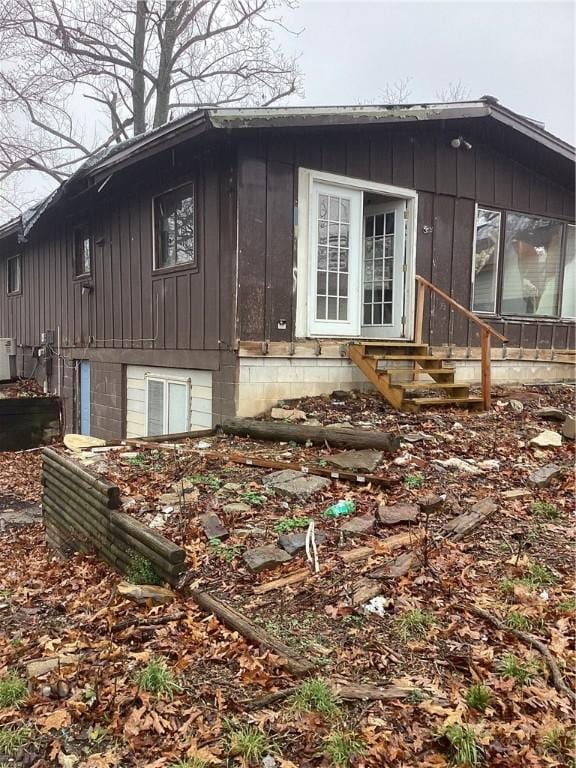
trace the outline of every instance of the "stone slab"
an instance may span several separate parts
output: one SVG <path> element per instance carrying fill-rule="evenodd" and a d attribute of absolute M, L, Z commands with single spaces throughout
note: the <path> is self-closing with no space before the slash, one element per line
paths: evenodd
<path fill-rule="evenodd" d="M 244 561 L 250 571 L 254 573 L 275 568 L 290 560 L 290 555 L 283 549 L 274 545 L 266 545 L 247 550 L 243 555 Z"/>
<path fill-rule="evenodd" d="M 358 470 L 370 472 L 374 472 L 377 468 L 383 457 L 383 452 L 368 449 L 362 450 L 350 450 L 339 453 L 328 458 L 329 463 L 341 469 L 354 471 Z"/>
<path fill-rule="evenodd" d="M 414 522 L 418 519 L 419 507 L 417 504 L 399 504 L 388 506 L 382 503 L 379 507 L 378 514 L 378 518 L 379 522 L 385 525 L 394 525 L 399 523 Z"/>
<path fill-rule="evenodd" d="M 200 516 L 199 520 L 205 534 L 208 539 L 224 539 L 229 536 L 229 532 L 222 523 L 217 514 L 213 513 L 207 513 Z"/>
<path fill-rule="evenodd" d="M 445 500 L 445 498 L 441 495 L 429 495 L 429 496 L 418 498 L 417 503 L 421 509 L 426 515 L 441 508 Z"/>
<path fill-rule="evenodd" d="M 552 430 L 545 430 L 533 438 L 529 441 L 531 445 L 535 445 L 539 447 L 559 447 L 562 443 L 562 437 L 559 433 Z"/>
<path fill-rule="evenodd" d="M 340 529 L 344 533 L 352 535 L 371 535 L 374 531 L 375 517 L 371 514 L 367 514 L 365 515 L 356 517 L 346 520 L 341 524 Z"/>
<path fill-rule="evenodd" d="M 319 491 L 329 487 L 330 483 L 328 479 L 291 470 L 282 470 L 264 478 L 264 483 L 284 496 L 304 498 L 308 497 Z"/>
<path fill-rule="evenodd" d="M 278 542 L 279 546 L 283 549 L 290 555 L 297 554 L 305 549 L 307 532 L 298 532 L 296 533 L 279 535 Z M 321 531 L 315 531 L 315 542 L 317 546 L 327 541 L 327 537 L 325 533 Z"/>
<path fill-rule="evenodd" d="M 572 416 L 567 416 L 563 424 L 562 429 L 562 435 L 566 438 L 573 441 L 575 440 L 576 429 L 575 418 Z"/>
<path fill-rule="evenodd" d="M 529 476 L 528 481 L 529 484 L 540 488 L 547 487 L 551 481 L 560 477 L 563 472 L 562 468 L 554 464 L 548 464 L 535 471 Z"/>
<path fill-rule="evenodd" d="M 240 516 L 248 513 L 251 511 L 251 507 L 247 504 L 243 502 L 232 502 L 227 504 L 222 507 L 222 511 L 223 513 L 235 516 Z"/>
<path fill-rule="evenodd" d="M 566 416 L 565 412 L 559 408 L 551 407 L 547 407 L 538 409 L 534 412 L 534 416 L 542 419 L 560 422 L 563 422 Z"/>

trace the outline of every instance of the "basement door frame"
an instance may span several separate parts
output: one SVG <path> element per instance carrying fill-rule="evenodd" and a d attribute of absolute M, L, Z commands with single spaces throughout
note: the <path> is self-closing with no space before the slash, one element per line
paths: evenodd
<path fill-rule="evenodd" d="M 313 223 L 311 215 L 311 203 L 313 199 L 313 183 L 318 182 L 364 192 L 370 192 L 406 200 L 407 221 L 406 234 L 406 265 L 404 289 L 404 305 L 405 321 L 403 341 L 412 340 L 414 336 L 414 313 L 415 279 L 418 203 L 418 192 L 414 189 L 406 188 L 300 167 L 298 171 L 298 194 L 295 221 L 295 234 L 297 254 L 297 261 L 294 277 L 294 287 L 296 295 L 296 307 L 295 332 L 296 338 L 312 338 L 320 336 L 310 332 L 309 324 L 310 280 L 310 269 L 311 255 L 309 251 L 310 245 L 313 241 L 311 229 Z M 347 338 L 363 338 L 361 334 Z M 337 338 L 338 334 L 330 334 Z"/>

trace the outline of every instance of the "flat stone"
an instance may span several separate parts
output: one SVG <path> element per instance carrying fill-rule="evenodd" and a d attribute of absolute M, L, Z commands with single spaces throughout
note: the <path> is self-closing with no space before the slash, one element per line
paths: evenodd
<path fill-rule="evenodd" d="M 471 508 L 471 512 L 475 514 L 484 516 L 493 514 L 498 510 L 498 506 L 493 499 L 488 498 L 484 498 L 475 503 Z"/>
<path fill-rule="evenodd" d="M 552 407 L 546 407 L 538 409 L 534 412 L 534 416 L 543 419 L 552 421 L 563 422 L 566 417 L 566 415 L 564 411 L 558 408 Z"/>
<path fill-rule="evenodd" d="M 559 447 L 562 443 L 562 436 L 557 432 L 550 430 L 545 430 L 529 441 L 531 445 L 535 445 L 541 447 Z"/>
<path fill-rule="evenodd" d="M 243 554 L 243 558 L 249 570 L 254 573 L 275 568 L 290 560 L 290 556 L 285 550 L 273 545 L 266 545 L 248 550 Z"/>
<path fill-rule="evenodd" d="M 576 430 L 575 420 L 573 416 L 567 416 L 563 424 L 562 433 L 564 437 L 571 440 L 575 440 L 575 436 Z"/>
<path fill-rule="evenodd" d="M 87 435 L 71 434 L 64 435 L 63 442 L 66 448 L 73 451 L 82 451 L 80 450 L 96 447 L 102 447 L 106 445 L 106 440 Z"/>
<path fill-rule="evenodd" d="M 286 534 L 279 536 L 278 541 L 279 546 L 287 552 L 288 554 L 293 555 L 305 549 L 307 533 L 305 532 L 297 532 L 299 533 Z M 322 544 L 326 541 L 327 537 L 325 533 L 321 531 L 315 531 L 315 541 L 316 545 Z"/>
<path fill-rule="evenodd" d="M 239 516 L 250 512 L 251 508 L 249 505 L 242 502 L 232 502 L 227 504 L 222 507 L 222 511 L 226 514 L 235 516 Z"/>
<path fill-rule="evenodd" d="M 175 593 L 170 589 L 154 585 L 137 585 L 122 581 L 117 586 L 117 590 L 120 596 L 137 603 L 145 603 L 150 600 L 154 605 L 167 604 L 173 601 L 175 597 Z"/>
<path fill-rule="evenodd" d="M 276 408 L 272 408 L 270 415 L 272 419 L 278 420 L 301 421 L 306 420 L 306 414 L 302 411 L 298 409 Z"/>
<path fill-rule="evenodd" d="M 239 492 L 242 488 L 242 484 L 240 483 L 228 482 L 222 486 L 221 490 L 230 493 Z"/>
<path fill-rule="evenodd" d="M 444 502 L 445 497 L 441 495 L 429 495 L 429 496 L 418 498 L 417 503 L 418 505 L 425 514 L 428 514 L 441 508 Z"/>
<path fill-rule="evenodd" d="M 419 506 L 416 504 L 399 504 L 388 506 L 382 503 L 379 507 L 378 514 L 379 522 L 385 525 L 394 525 L 399 523 L 416 521 L 419 513 Z"/>
<path fill-rule="evenodd" d="M 365 515 L 352 518 L 345 521 L 341 524 L 340 529 L 343 533 L 354 535 L 371 535 L 374 531 L 375 517 L 371 514 L 367 514 Z"/>
<path fill-rule="evenodd" d="M 483 470 L 473 464 L 458 457 L 452 457 L 446 460 L 434 459 L 433 463 L 447 469 L 453 469 L 473 475 L 478 475 L 483 474 Z"/>
<path fill-rule="evenodd" d="M 343 390 L 335 390 L 331 393 L 330 397 L 333 399 L 338 400 L 343 400 L 347 399 L 350 395 L 349 391 Z"/>
<path fill-rule="evenodd" d="M 330 480 L 320 477 L 299 472 L 292 470 L 282 470 L 264 478 L 264 483 L 284 496 L 305 498 L 310 496 L 320 490 L 327 488 L 330 484 Z"/>
<path fill-rule="evenodd" d="M 502 491 L 502 497 L 508 499 L 514 499 L 532 495 L 530 491 L 526 489 L 510 489 L 512 490 Z"/>
<path fill-rule="evenodd" d="M 554 464 L 548 464 L 531 473 L 528 479 L 529 484 L 540 488 L 547 487 L 551 481 L 560 477 L 563 472 L 562 468 Z"/>
<path fill-rule="evenodd" d="M 524 406 L 522 402 L 518 400 L 512 399 L 509 402 L 510 409 L 514 412 L 517 413 L 522 413 L 524 409 Z"/>
<path fill-rule="evenodd" d="M 36 660 L 26 663 L 27 677 L 32 678 L 41 677 L 62 666 L 78 664 L 79 656 L 74 654 L 65 654 L 63 655 Z"/>
<path fill-rule="evenodd" d="M 333 465 L 345 470 L 359 470 L 371 472 L 375 471 L 383 457 L 383 452 L 368 449 L 362 450 L 351 450 L 342 452 L 328 458 L 328 462 Z"/>
<path fill-rule="evenodd" d="M 220 519 L 215 513 L 208 513 L 200 516 L 199 520 L 205 534 L 208 539 L 223 539 L 229 537 L 229 531 L 225 528 Z"/>
<path fill-rule="evenodd" d="M 352 428 L 353 425 L 349 422 L 335 422 L 337 423 L 332 423 L 324 425 L 328 428 L 341 429 L 347 429 Z"/>

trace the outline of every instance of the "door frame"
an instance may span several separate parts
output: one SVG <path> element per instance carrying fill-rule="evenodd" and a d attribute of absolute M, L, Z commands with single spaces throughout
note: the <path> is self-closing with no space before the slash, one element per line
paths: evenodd
<path fill-rule="evenodd" d="M 405 225 L 405 216 L 406 210 L 405 200 L 401 198 L 363 206 L 363 219 L 362 224 L 363 230 L 361 263 L 362 267 L 361 282 L 361 302 L 363 306 L 364 273 L 365 243 L 365 235 L 366 217 L 393 211 L 397 213 L 401 207 L 401 213 L 398 232 L 395 228 L 395 239 L 394 247 L 403 249 L 400 256 L 394 252 L 394 263 L 392 284 L 393 288 L 393 306 L 392 323 L 388 325 L 384 324 L 369 326 L 361 321 L 361 333 L 363 338 L 384 339 L 392 339 L 405 338 L 405 330 L 408 319 L 406 313 L 406 272 L 405 268 L 407 255 Z M 402 306 L 398 309 L 395 305 L 394 295 L 402 295 Z M 389 329 L 394 329 L 394 325 L 400 328 L 399 334 L 395 334 Z"/>
<path fill-rule="evenodd" d="M 294 273 L 294 288 L 296 296 L 296 320 L 295 324 L 296 338 L 316 338 L 325 337 L 338 338 L 338 334 L 315 334 L 310 331 L 309 323 L 311 243 L 313 242 L 312 227 L 314 223 L 311 208 L 314 182 L 379 194 L 406 200 L 408 223 L 406 230 L 405 314 L 406 320 L 403 340 L 413 339 L 414 330 L 414 292 L 418 205 L 418 194 L 416 190 L 300 167 L 298 171 L 298 200 L 295 215 L 295 232 L 297 264 Z"/>

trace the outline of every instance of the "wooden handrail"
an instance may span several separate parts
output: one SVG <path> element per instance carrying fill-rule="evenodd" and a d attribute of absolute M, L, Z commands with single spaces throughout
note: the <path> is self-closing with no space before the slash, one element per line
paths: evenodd
<path fill-rule="evenodd" d="M 421 276 L 417 275 L 415 277 L 417 282 L 436 294 L 446 302 L 452 306 L 462 314 L 470 321 L 482 328 L 491 335 L 497 338 L 504 343 L 508 343 L 508 339 L 496 331 L 472 312 L 459 303 L 439 288 Z"/>
<path fill-rule="evenodd" d="M 498 332 L 439 288 L 421 276 L 416 275 L 415 279 L 417 283 L 417 292 L 415 312 L 415 342 L 422 344 L 425 294 L 427 288 L 466 317 L 469 321 L 474 323 L 480 328 L 481 362 L 481 377 L 482 395 L 484 408 L 488 410 L 491 406 L 491 336 L 495 337 L 504 343 L 508 342 L 507 338 Z"/>

